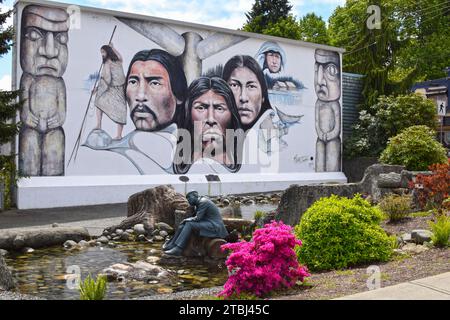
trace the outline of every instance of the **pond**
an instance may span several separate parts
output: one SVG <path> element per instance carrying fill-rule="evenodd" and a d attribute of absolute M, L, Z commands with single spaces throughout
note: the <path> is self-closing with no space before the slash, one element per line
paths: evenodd
<path fill-rule="evenodd" d="M 89 247 L 82 249 L 66 250 L 62 246 L 43 249 L 38 249 L 31 253 L 25 254 L 17 254 L 11 253 L 6 259 L 7 265 L 11 267 L 18 284 L 18 292 L 34 295 L 48 299 L 69 300 L 79 299 L 79 290 L 73 285 L 73 280 L 66 278 L 75 270 L 80 269 L 82 280 L 89 274 L 95 277 L 100 271 L 114 264 L 127 262 L 132 263 L 141 260 L 145 261 L 148 256 L 159 256 L 161 252 L 161 243 L 157 244 L 134 242 L 130 243 L 119 243 L 116 248 L 98 247 Z M 225 267 L 221 266 L 208 267 L 204 265 L 193 265 L 167 266 L 161 265 L 165 268 L 178 272 L 178 280 L 174 285 L 170 286 L 154 283 L 146 283 L 141 281 L 109 282 L 106 299 L 129 299 L 161 293 L 168 293 L 200 288 L 204 288 L 223 285 L 227 278 L 227 272 Z"/>
<path fill-rule="evenodd" d="M 274 210 L 277 208 L 277 204 L 256 204 L 252 205 L 241 205 L 240 207 L 242 215 L 242 219 L 248 220 L 252 220 L 254 219 L 254 215 L 256 211 L 269 212 Z"/>
<path fill-rule="evenodd" d="M 115 248 L 105 247 L 88 247 L 81 249 L 66 250 L 61 246 L 42 249 L 37 249 L 31 253 L 10 253 L 6 258 L 6 262 L 12 269 L 18 285 L 18 292 L 34 295 L 48 299 L 68 300 L 79 299 L 79 292 L 72 278 L 67 279 L 78 269 L 82 279 L 90 275 L 95 277 L 104 269 L 118 263 L 134 263 L 140 260 L 145 261 L 148 256 L 161 256 L 161 243 L 119 242 Z M 178 275 L 176 281 L 171 285 L 130 280 L 125 282 L 109 282 L 106 299 L 131 299 L 161 293 L 168 293 L 208 287 L 221 286 L 226 282 L 227 276 L 226 266 L 189 265 L 171 266 L 160 265 L 164 268 L 175 271 Z M 277 204 L 255 204 L 240 206 L 242 219 L 253 220 L 256 210 L 267 212 L 276 209 Z"/>

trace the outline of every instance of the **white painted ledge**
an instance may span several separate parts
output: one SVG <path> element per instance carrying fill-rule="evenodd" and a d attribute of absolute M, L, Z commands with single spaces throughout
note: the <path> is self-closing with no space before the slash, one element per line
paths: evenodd
<path fill-rule="evenodd" d="M 208 195 L 258 193 L 284 190 L 293 184 L 303 185 L 325 183 L 346 183 L 348 178 L 341 172 L 333 172 L 331 173 L 294 173 L 272 174 L 228 174 L 218 175 L 221 182 L 208 182 L 205 175 L 199 174 L 185 175 L 190 178 L 188 183 L 181 182 L 178 175 L 149 175 L 93 176 L 34 177 L 19 179 L 17 191 L 17 205 L 19 209 L 26 209 L 49 208 L 119 203 L 127 202 L 129 196 L 137 192 L 160 185 L 171 184 L 179 193 L 184 193 L 188 190 L 195 189 L 201 194 Z"/>

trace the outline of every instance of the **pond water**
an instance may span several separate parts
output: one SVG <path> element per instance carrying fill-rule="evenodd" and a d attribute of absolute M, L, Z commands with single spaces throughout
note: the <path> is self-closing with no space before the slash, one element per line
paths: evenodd
<path fill-rule="evenodd" d="M 49 299 L 68 300 L 79 299 L 79 292 L 72 279 L 66 279 L 78 268 L 83 279 L 90 274 L 94 277 L 104 269 L 116 263 L 133 263 L 140 260 L 145 261 L 148 256 L 161 256 L 161 243 L 150 243 L 134 242 L 126 243 L 120 242 L 115 248 L 103 247 L 89 247 L 82 249 L 67 250 L 60 246 L 43 249 L 37 249 L 33 252 L 28 254 L 18 253 L 10 253 L 6 258 L 6 262 L 13 270 L 13 274 L 17 281 L 19 292 L 38 296 Z M 223 285 L 227 278 L 226 266 L 187 265 L 173 266 L 160 266 L 180 273 L 176 282 L 171 286 L 155 283 L 146 283 L 142 281 L 109 282 L 106 299 L 129 299 L 161 293 L 168 293 Z M 256 204 L 254 205 L 244 205 L 240 207 L 243 219 L 250 220 L 254 218 L 254 213 L 259 210 L 266 212 L 276 209 L 277 204 Z M 153 248 L 156 252 L 150 253 Z"/>
<path fill-rule="evenodd" d="M 74 281 L 66 277 L 79 268 L 83 280 L 89 273 L 95 277 L 100 271 L 114 264 L 128 262 L 133 263 L 139 260 L 144 260 L 151 255 L 159 257 L 161 244 L 155 244 L 132 242 L 134 243 L 119 243 L 116 248 L 98 247 L 90 247 L 83 249 L 67 250 L 61 247 L 55 247 L 44 249 L 38 249 L 31 253 L 25 254 L 10 254 L 6 259 L 7 264 L 11 267 L 18 284 L 18 292 L 35 295 L 49 299 L 68 300 L 79 299 L 79 291 L 72 285 Z M 184 270 L 183 274 L 178 275 L 178 281 L 172 286 L 146 283 L 141 281 L 109 282 L 106 299 L 130 299 L 154 294 L 175 292 L 199 288 L 204 288 L 223 285 L 227 278 L 226 267 L 220 266 L 208 267 L 204 265 L 193 265 L 167 266 L 161 265 L 165 268 L 176 271 Z M 149 254 L 152 249 L 158 250 L 157 254 Z"/>
<path fill-rule="evenodd" d="M 258 211 L 268 212 L 276 209 L 278 205 L 276 204 L 257 204 L 253 205 L 241 205 L 240 207 L 242 215 L 242 218 L 246 220 L 253 220 L 254 218 L 254 214 L 257 210 Z"/>

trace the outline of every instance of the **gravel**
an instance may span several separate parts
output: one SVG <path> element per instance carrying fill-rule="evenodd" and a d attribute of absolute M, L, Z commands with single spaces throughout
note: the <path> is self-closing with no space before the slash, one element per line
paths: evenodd
<path fill-rule="evenodd" d="M 189 300 L 198 298 L 204 296 L 216 296 L 219 292 L 223 290 L 223 287 L 215 287 L 198 289 L 179 292 L 175 293 L 167 294 L 160 294 L 137 298 L 136 300 Z"/>
<path fill-rule="evenodd" d="M 30 295 L 27 295 L 14 292 L 10 291 L 1 291 L 0 289 L 0 300 L 46 300 L 46 299 Z"/>

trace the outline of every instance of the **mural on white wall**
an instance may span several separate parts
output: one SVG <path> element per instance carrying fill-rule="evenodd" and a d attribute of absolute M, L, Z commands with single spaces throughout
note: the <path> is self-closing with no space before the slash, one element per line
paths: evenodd
<path fill-rule="evenodd" d="M 63 175 L 128 174 L 187 174 L 191 173 L 214 174 L 340 171 L 341 130 L 340 125 L 340 57 L 338 53 L 249 37 L 144 20 L 120 17 L 82 11 L 82 31 L 69 29 L 66 10 L 29 4 L 22 10 L 21 35 L 21 85 L 30 102 L 20 115 L 25 124 L 19 139 L 19 164 L 21 172 L 31 176 Z M 26 62 L 40 60 L 45 67 L 33 69 Z M 96 27 L 96 32 L 82 33 L 83 27 Z M 80 156 L 69 163 L 68 157 L 73 151 Z M 52 44 L 54 48 L 52 58 L 47 50 Z M 99 73 L 94 62 L 103 64 Z"/>
<path fill-rule="evenodd" d="M 65 10 L 54 8 L 48 8 L 29 4 L 22 12 L 20 43 L 20 65 L 23 71 L 20 80 L 21 98 L 24 102 L 20 115 L 20 119 L 23 125 L 19 134 L 19 167 L 22 174 L 26 176 L 51 176 L 64 175 L 65 143 L 65 133 L 63 127 L 66 117 L 66 86 L 62 77 L 67 67 L 69 56 L 67 47 L 69 24 L 68 15 Z"/>

